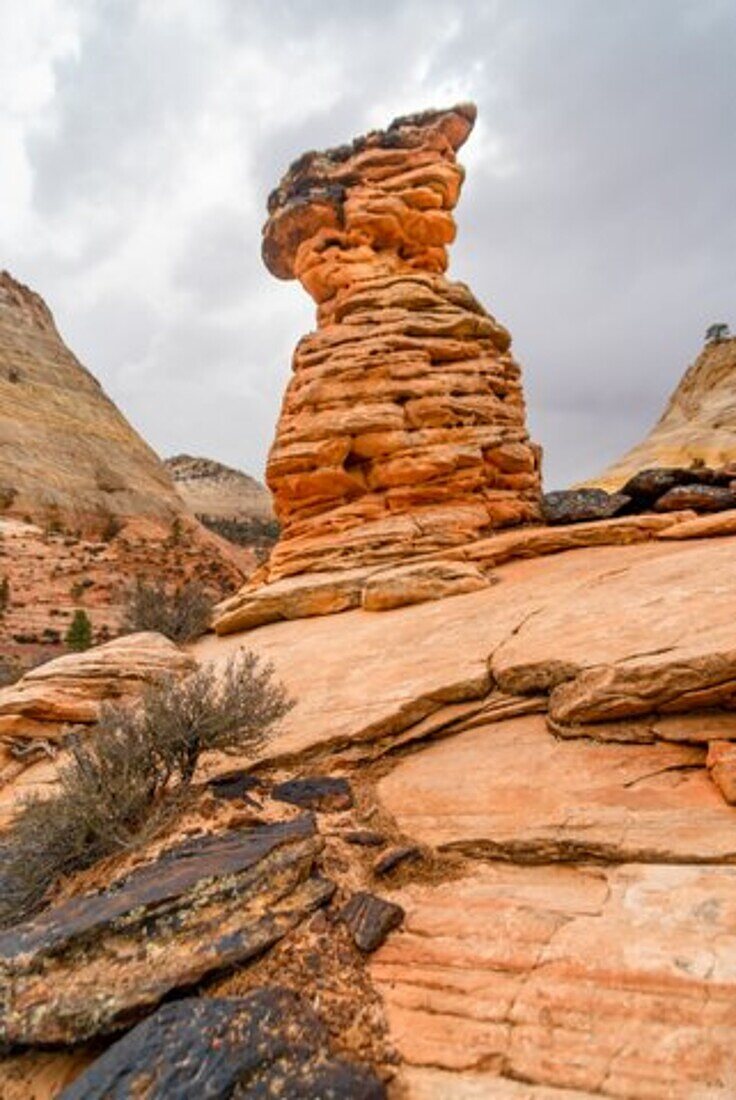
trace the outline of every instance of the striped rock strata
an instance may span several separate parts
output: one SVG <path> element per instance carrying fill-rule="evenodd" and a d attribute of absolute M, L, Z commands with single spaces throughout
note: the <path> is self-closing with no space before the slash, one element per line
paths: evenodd
<path fill-rule="evenodd" d="M 538 518 L 539 452 L 528 440 L 519 368 L 510 352 L 510 334 L 488 314 L 465 285 L 446 279 L 447 247 L 456 235 L 453 215 L 464 175 L 455 155 L 472 131 L 476 108 L 462 104 L 452 109 L 408 116 L 339 148 L 305 154 L 292 165 L 268 200 L 269 218 L 264 228 L 263 257 L 271 273 L 282 279 L 297 278 L 317 303 L 317 329 L 299 342 L 266 474 L 283 532 L 262 579 L 270 581 L 297 574 L 390 562 L 474 540 L 490 531 Z"/>

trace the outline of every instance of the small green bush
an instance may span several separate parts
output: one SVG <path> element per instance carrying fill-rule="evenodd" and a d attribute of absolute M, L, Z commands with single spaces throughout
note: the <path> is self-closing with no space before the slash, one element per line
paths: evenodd
<path fill-rule="evenodd" d="M 124 613 L 123 632 L 154 631 L 163 634 L 177 643 L 190 641 L 204 633 L 210 625 L 214 601 L 204 586 L 199 581 L 188 581 L 176 588 L 168 590 L 162 582 L 147 582 L 139 577 L 128 594 Z"/>
<path fill-rule="evenodd" d="M 92 625 L 86 612 L 82 609 L 77 609 L 65 637 L 66 644 L 70 650 L 77 652 L 85 651 L 91 647 L 93 639 L 92 630 Z"/>
<path fill-rule="evenodd" d="M 137 705 L 106 705 L 95 731 L 70 743 L 71 759 L 60 771 L 59 792 L 48 799 L 30 799 L 0 846 L 0 927 L 26 919 L 41 907 L 51 888 L 59 879 L 140 842 L 152 833 L 180 805 L 189 788 L 200 756 L 206 750 L 250 750 L 262 743 L 273 725 L 292 705 L 281 685 L 274 680 L 272 667 L 261 665 L 257 657 L 246 653 L 235 657 L 219 672 L 207 664 L 183 681 L 168 677 L 149 687 Z"/>

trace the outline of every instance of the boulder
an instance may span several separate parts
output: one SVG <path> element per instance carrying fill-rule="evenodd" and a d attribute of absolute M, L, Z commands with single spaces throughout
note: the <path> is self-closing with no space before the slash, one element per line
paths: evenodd
<path fill-rule="evenodd" d="M 181 843 L 100 893 L 80 896 L 54 906 L 28 922 L 0 933 L 0 977 L 3 993 L 0 1041 L 25 1044 L 74 1043 L 115 1030 L 146 1013 L 174 989 L 191 987 L 207 975 L 262 953 L 312 910 L 328 902 L 334 888 L 330 882 L 311 874 L 320 845 L 311 816 L 305 814 L 293 820 L 200 837 Z"/>
<path fill-rule="evenodd" d="M 699 483 L 698 470 L 675 467 L 656 467 L 639 471 L 621 487 L 620 492 L 629 497 L 635 506 L 643 509 L 650 508 L 658 499 L 674 487 Z"/>
<path fill-rule="evenodd" d="M 545 522 L 551 525 L 567 524 L 612 518 L 624 510 L 631 502 L 630 497 L 622 493 L 608 493 L 601 489 L 589 488 L 547 492 L 542 499 L 542 514 Z"/>
<path fill-rule="evenodd" d="M 322 812 L 338 812 L 350 809 L 353 805 L 353 796 L 350 784 L 345 777 L 314 776 L 289 780 L 276 785 L 271 791 L 271 795 L 274 799 L 296 805 L 302 808 Z"/>
<path fill-rule="evenodd" d="M 690 509 L 698 513 L 703 512 L 707 513 L 725 511 L 736 507 L 736 492 L 729 488 L 715 485 L 692 484 L 676 486 L 670 489 L 658 498 L 654 506 L 656 512 L 679 511 Z"/>
<path fill-rule="evenodd" d="M 318 1096 L 338 1100 L 384 1100 L 386 1093 L 382 1083 L 368 1068 L 331 1056 L 326 1029 L 309 1006 L 286 989 L 267 987 L 238 998 L 190 997 L 164 1005 L 112 1046 L 64 1091 L 60 1100 L 162 1100 L 223 1100 L 311 1100 Z"/>
<path fill-rule="evenodd" d="M 184 675 L 196 668 L 196 661 L 163 635 L 147 632 L 127 635 L 83 652 L 67 654 L 32 669 L 14 684 L 0 691 L 0 736 L 55 738 L 66 725 L 95 723 L 102 702 L 128 699 L 140 694 L 144 687 L 164 675 Z"/>
<path fill-rule="evenodd" d="M 394 904 L 365 891 L 360 891 L 350 897 L 339 913 L 340 918 L 347 926 L 357 947 L 364 953 L 369 953 L 377 949 L 392 931 L 400 925 L 404 917 L 404 912 L 401 906 Z"/>
<path fill-rule="evenodd" d="M 400 566 L 374 573 L 366 581 L 362 591 L 361 606 L 367 611 L 381 611 L 480 590 L 489 586 L 490 580 L 477 566 L 469 562 L 439 561 L 429 561 Z"/>

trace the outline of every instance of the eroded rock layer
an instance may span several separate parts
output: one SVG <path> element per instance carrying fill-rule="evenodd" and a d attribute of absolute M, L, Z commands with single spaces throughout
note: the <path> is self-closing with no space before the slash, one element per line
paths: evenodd
<path fill-rule="evenodd" d="M 264 228 L 263 257 L 273 275 L 298 279 L 317 303 L 318 330 L 300 340 L 266 472 L 282 532 L 263 579 L 393 561 L 471 541 L 492 530 L 538 518 L 539 454 L 527 436 L 519 367 L 510 353 L 510 334 L 488 314 L 465 285 L 446 279 L 447 249 L 456 232 L 452 214 L 464 176 L 455 155 L 473 128 L 475 107 L 465 105 L 398 119 L 385 131 L 375 131 L 347 146 L 305 155 L 293 164 L 269 199 L 269 218 Z"/>

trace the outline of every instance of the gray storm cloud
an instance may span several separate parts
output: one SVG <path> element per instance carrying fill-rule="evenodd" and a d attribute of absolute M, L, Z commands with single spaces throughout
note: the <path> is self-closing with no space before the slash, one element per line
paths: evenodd
<path fill-rule="evenodd" d="M 14 4 L 12 44 L 0 58 L 8 87 L 22 89 L 1 118 L 0 262 L 47 297 L 66 339 L 148 440 L 163 454 L 186 449 L 260 473 L 296 340 L 311 325 L 311 305 L 298 285 L 276 283 L 259 264 L 260 230 L 266 195 L 290 160 L 307 149 L 343 141 L 402 112 L 472 97 L 479 105 L 480 123 L 463 155 L 469 170 L 450 267 L 512 331 L 525 374 L 531 429 L 543 445 L 549 488 L 592 474 L 645 433 L 699 346 L 708 322 L 736 320 L 736 141 L 736 6 L 729 0 L 617 0 L 498 0 L 492 3 L 412 2 L 333 5 L 325 0 L 259 3 L 218 0 L 167 0 L 154 4 L 103 0 L 58 4 L 50 21 L 47 0 L 32 0 L 19 15 Z"/>

